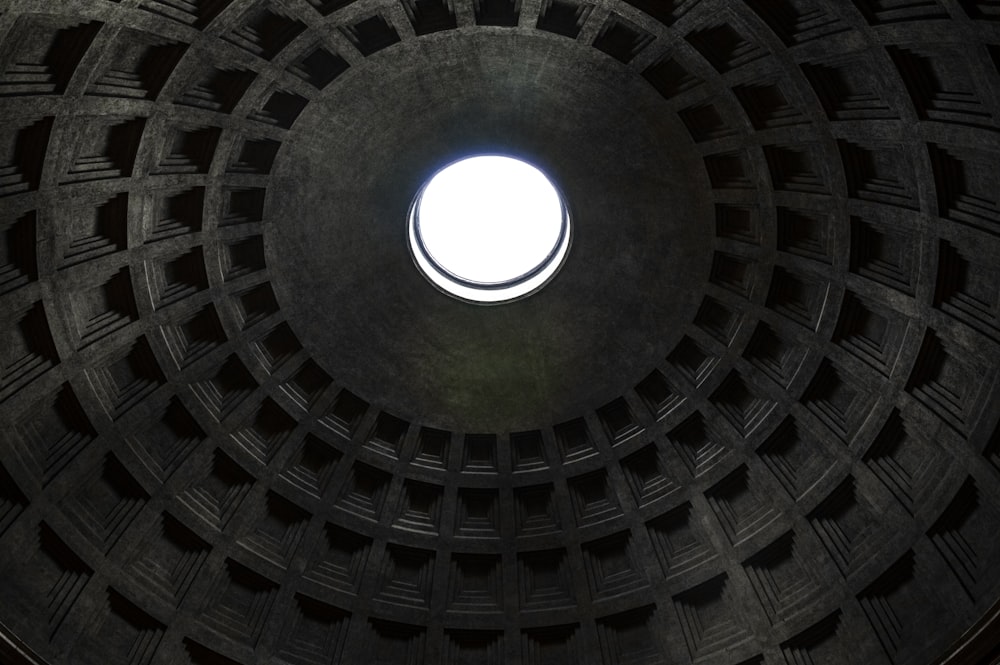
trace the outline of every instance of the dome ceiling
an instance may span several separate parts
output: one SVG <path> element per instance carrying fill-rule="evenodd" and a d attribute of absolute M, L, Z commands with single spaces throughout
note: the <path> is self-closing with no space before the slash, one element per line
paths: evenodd
<path fill-rule="evenodd" d="M 1000 588 L 1000 444 L 997 376 L 1000 368 L 1000 8 L 972 0 L 612 0 L 607 2 L 418 0 L 0 0 L 0 660 L 16 663 L 242 663 L 648 663 L 929 665 L 956 651 L 968 664 L 994 655 Z M 476 153 L 512 154 L 537 164 L 560 186 L 574 218 L 573 245 L 562 271 L 539 293 L 513 303 L 476 307 L 441 294 L 419 274 L 406 248 L 406 214 L 421 183 L 453 159 Z"/>
<path fill-rule="evenodd" d="M 642 379 L 682 336 L 677 322 L 693 318 L 711 261 L 712 229 L 701 221 L 713 216 L 710 184 L 682 122 L 663 111 L 662 99 L 639 75 L 623 72 L 621 63 L 566 39 L 507 30 L 485 35 L 453 30 L 394 46 L 391 67 L 346 72 L 302 113 L 274 171 L 265 227 L 269 250 L 268 267 L 280 265 L 272 282 L 283 312 L 310 355 L 341 384 L 403 418 L 463 432 L 518 431 L 571 418 L 619 396 Z M 570 255 L 556 279 L 533 297 L 498 307 L 473 307 L 440 293 L 417 273 L 407 245 L 405 221 L 415 194 L 432 174 L 461 155 L 492 152 L 516 154 L 538 165 L 558 183 L 570 205 L 574 231 Z M 507 68 L 511 53 L 519 54 L 515 66 Z M 459 59 L 455 53 L 475 53 L 475 58 Z"/>

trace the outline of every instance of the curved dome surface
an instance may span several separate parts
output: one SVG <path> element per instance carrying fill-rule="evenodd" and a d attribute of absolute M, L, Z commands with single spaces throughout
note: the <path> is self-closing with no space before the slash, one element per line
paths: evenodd
<path fill-rule="evenodd" d="M 11 0 L 0 6 L 0 661 L 39 664 L 595 663 L 840 664 L 988 663 L 1000 656 L 1000 392 L 1000 8 L 977 0 L 610 0 L 594 3 L 559 0 Z M 443 166 L 472 154 L 510 154 L 536 165 L 558 183 L 573 220 L 573 247 L 559 273 L 531 298 L 482 308 L 444 295 L 419 274 L 406 245 L 407 211 L 421 185 Z"/>

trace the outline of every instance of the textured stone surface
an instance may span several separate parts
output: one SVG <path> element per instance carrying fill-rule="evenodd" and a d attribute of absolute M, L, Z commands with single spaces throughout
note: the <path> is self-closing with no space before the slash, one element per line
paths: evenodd
<path fill-rule="evenodd" d="M 302 115 L 275 171 L 266 228 L 275 288 L 302 343 L 333 376 L 369 401 L 378 402 L 404 417 L 465 432 L 519 430 L 580 415 L 588 406 L 610 400 L 641 379 L 679 336 L 673 322 L 694 317 L 698 278 L 709 270 L 711 228 L 698 222 L 713 215 L 706 179 L 681 123 L 664 121 L 662 101 L 642 78 L 596 52 L 582 54 L 567 39 L 506 34 L 484 35 L 445 33 L 398 47 L 399 55 L 371 71 L 348 72 Z M 543 167 L 559 184 L 572 207 L 573 246 L 559 277 L 536 296 L 503 307 L 473 307 L 444 295 L 415 275 L 400 220 L 405 218 L 416 191 L 440 166 L 468 153 L 515 153 Z M 460 60 L 455 53 L 476 52 L 476 60 Z"/>

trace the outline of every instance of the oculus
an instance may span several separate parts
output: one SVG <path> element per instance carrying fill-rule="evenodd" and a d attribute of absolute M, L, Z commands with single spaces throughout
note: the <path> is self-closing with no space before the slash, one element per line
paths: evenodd
<path fill-rule="evenodd" d="M 456 161 L 437 171 L 419 190 L 409 210 L 408 229 L 409 246 L 416 266 L 431 283 L 449 295 L 468 302 L 494 304 L 525 297 L 537 291 L 552 279 L 564 262 L 570 246 L 570 216 L 563 198 L 551 180 L 537 167 L 513 157 L 498 155 L 478 155 Z"/>

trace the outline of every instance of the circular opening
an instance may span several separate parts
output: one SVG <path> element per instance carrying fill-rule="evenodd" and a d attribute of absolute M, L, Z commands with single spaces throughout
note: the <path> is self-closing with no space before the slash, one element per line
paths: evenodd
<path fill-rule="evenodd" d="M 560 194 L 548 177 L 536 167 L 518 159 L 496 155 L 480 155 L 455 162 L 436 172 L 418 193 L 411 207 L 408 226 L 411 252 L 419 269 L 432 283 L 447 293 L 464 300 L 482 303 L 498 303 L 525 296 L 536 291 L 551 279 L 559 269 L 569 249 L 570 227 L 568 211 Z"/>

